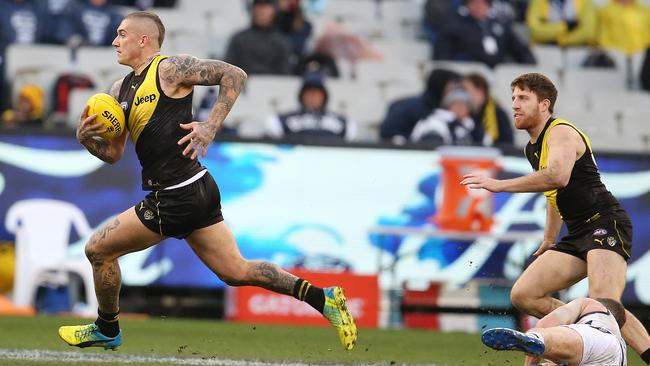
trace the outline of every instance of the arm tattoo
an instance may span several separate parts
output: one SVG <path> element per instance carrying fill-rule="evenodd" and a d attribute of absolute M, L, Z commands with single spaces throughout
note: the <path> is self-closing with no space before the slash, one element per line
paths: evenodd
<path fill-rule="evenodd" d="M 174 84 L 199 85 L 220 85 L 219 94 L 216 102 L 206 122 L 215 126 L 216 130 L 219 130 L 224 119 L 231 109 L 237 98 L 243 89 L 247 76 L 245 72 L 237 67 L 222 61 L 216 60 L 201 60 L 192 56 L 174 56 L 167 59 L 169 63 L 161 67 L 161 75 L 167 83 Z"/>
<path fill-rule="evenodd" d="M 123 79 L 119 79 L 121 80 L 117 80 L 111 87 L 108 93 L 116 99 L 118 99 L 119 94 L 123 81 Z"/>
<path fill-rule="evenodd" d="M 116 162 L 115 158 L 112 156 L 110 143 L 107 140 L 101 139 L 90 138 L 83 141 L 82 143 L 90 153 L 105 162 L 112 164 Z"/>

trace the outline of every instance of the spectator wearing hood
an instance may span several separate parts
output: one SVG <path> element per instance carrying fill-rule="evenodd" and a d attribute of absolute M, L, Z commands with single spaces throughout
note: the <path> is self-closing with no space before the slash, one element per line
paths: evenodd
<path fill-rule="evenodd" d="M 6 110 L 2 114 L 2 127 L 7 129 L 20 128 L 42 128 L 44 109 L 44 92 L 39 86 L 28 84 L 21 88 L 16 98 L 14 108 Z"/>
<path fill-rule="evenodd" d="M 459 14 L 453 19 L 443 25 L 436 39 L 434 50 L 434 59 L 439 60 L 465 61 L 472 62 L 481 62 L 492 68 L 501 63 L 513 61 L 524 64 L 535 64 L 535 59 L 528 46 L 518 38 L 513 29 L 511 23 L 490 16 L 491 0 L 465 0 L 466 14 Z"/>
<path fill-rule="evenodd" d="M 106 0 L 89 0 L 81 2 L 73 14 L 77 21 L 72 22 L 75 26 L 72 37 L 65 42 L 73 46 L 80 44 L 91 46 L 110 46 L 115 37 L 116 31 L 122 19 L 122 17 L 110 3 Z"/>
<path fill-rule="evenodd" d="M 427 80 L 425 91 L 420 95 L 403 98 L 395 101 L 390 104 L 385 117 L 380 126 L 380 135 L 383 140 L 391 140 L 396 143 L 403 143 L 410 137 L 414 127 L 418 121 L 425 118 L 437 107 L 447 91 L 458 85 L 462 77 L 455 72 L 443 69 L 434 69 L 430 74 Z"/>
<path fill-rule="evenodd" d="M 479 73 L 469 73 L 463 79 L 463 86 L 472 98 L 473 104 L 475 107 L 472 116 L 474 120 L 490 137 L 495 144 L 504 145 L 512 145 L 514 141 L 512 122 L 508 114 L 499 105 L 493 96 L 490 95 L 489 86 L 487 81 L 484 76 Z"/>
<path fill-rule="evenodd" d="M 431 143 L 435 145 L 492 145 L 492 140 L 490 136 L 484 133 L 483 129 L 472 119 L 472 111 L 474 108 L 473 101 L 469 93 L 464 89 L 459 87 L 449 92 L 443 99 L 440 106 L 430 115 L 416 124 L 410 137 L 411 141 L 417 143 L 422 142 Z"/>
<path fill-rule="evenodd" d="M 5 51 L 8 46 L 12 44 L 22 44 L 20 45 L 40 43 L 44 40 L 44 36 L 46 28 L 43 14 L 39 11 L 37 2 L 33 0 L 0 0 L 0 109 L 9 108 L 11 103 L 11 99 L 9 91 L 10 87 L 5 81 Z"/>
<path fill-rule="evenodd" d="M 298 100 L 301 108 L 297 111 L 275 115 L 269 118 L 266 123 L 266 135 L 271 138 L 279 139 L 286 137 L 292 138 L 299 137 L 309 137 L 341 140 L 342 141 L 354 141 L 357 132 L 356 124 L 342 116 L 327 110 L 328 92 L 321 76 L 316 73 L 305 77 L 303 84 L 298 94 Z"/>
<path fill-rule="evenodd" d="M 292 57 L 292 52 L 287 42 L 277 29 L 275 25 L 276 9 L 274 1 L 270 0 L 254 0 L 252 6 L 252 22 L 249 27 L 237 33 L 231 38 L 226 52 L 225 61 L 238 66 L 249 74 L 263 74 L 286 75 L 291 73 L 292 67 L 291 61 Z"/>

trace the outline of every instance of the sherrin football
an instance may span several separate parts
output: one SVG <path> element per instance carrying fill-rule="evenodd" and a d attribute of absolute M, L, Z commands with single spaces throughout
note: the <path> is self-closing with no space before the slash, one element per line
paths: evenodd
<path fill-rule="evenodd" d="M 99 93 L 90 97 L 87 103 L 89 108 L 88 113 L 89 117 L 96 113 L 97 115 L 95 122 L 102 122 L 105 127 L 105 131 L 100 136 L 106 139 L 111 139 L 119 136 L 123 133 L 125 126 L 125 116 L 119 102 L 115 98 L 108 94 L 104 93 Z"/>

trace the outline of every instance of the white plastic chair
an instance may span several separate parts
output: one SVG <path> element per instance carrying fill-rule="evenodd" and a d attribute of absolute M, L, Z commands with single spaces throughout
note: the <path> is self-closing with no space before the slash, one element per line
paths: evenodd
<path fill-rule="evenodd" d="M 6 230 L 16 235 L 16 272 L 14 282 L 13 303 L 18 306 L 30 306 L 34 303 L 38 282 L 39 275 L 47 271 L 53 271 L 66 273 L 76 273 L 83 279 L 86 295 L 87 309 L 96 309 L 98 305 L 95 295 L 92 268 L 87 259 L 82 256 L 74 258 L 67 255 L 67 249 L 70 239 L 70 232 L 73 227 L 81 238 L 90 234 L 91 229 L 82 211 L 74 205 L 63 201 L 47 199 L 29 199 L 16 202 L 8 210 L 5 221 Z"/>

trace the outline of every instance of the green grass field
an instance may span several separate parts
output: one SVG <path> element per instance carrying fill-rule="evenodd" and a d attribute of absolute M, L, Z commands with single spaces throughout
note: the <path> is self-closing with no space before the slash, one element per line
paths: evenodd
<path fill-rule="evenodd" d="M 121 325 L 124 332 L 124 344 L 117 352 L 92 349 L 79 349 L 67 346 L 58 338 L 57 329 L 60 325 L 81 324 L 89 322 L 71 318 L 38 316 L 34 318 L 0 317 L 0 366 L 51 365 L 116 365 L 120 364 L 139 365 L 168 365 L 176 363 L 199 364 L 247 365 L 259 361 L 258 365 L 278 363 L 293 363 L 298 365 L 329 364 L 364 364 L 391 365 L 396 364 L 475 365 L 517 365 L 522 363 L 523 356 L 509 352 L 495 352 L 483 346 L 478 335 L 459 333 L 441 333 L 423 330 L 383 330 L 361 329 L 356 349 L 348 353 L 343 350 L 333 329 L 316 327 L 296 327 L 258 324 L 238 324 L 208 320 L 156 319 L 140 320 L 122 320 Z M 31 355 L 31 359 L 8 358 L 8 350 L 37 350 L 42 352 L 22 352 Z M 630 366 L 643 366 L 638 356 L 629 351 Z M 59 357 L 72 354 L 69 361 Z"/>

